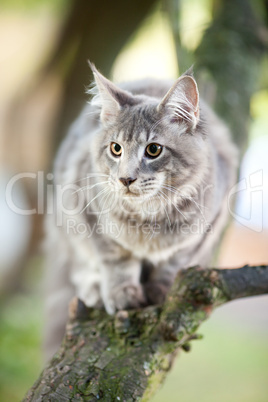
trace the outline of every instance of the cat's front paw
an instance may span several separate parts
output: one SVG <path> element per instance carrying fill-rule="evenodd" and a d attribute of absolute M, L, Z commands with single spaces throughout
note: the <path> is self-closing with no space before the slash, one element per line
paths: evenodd
<path fill-rule="evenodd" d="M 148 304 L 151 305 L 157 304 L 161 304 L 165 301 L 166 295 L 170 287 L 170 286 L 159 281 L 153 281 L 145 284 L 144 285 L 144 291 L 146 298 Z"/>
<path fill-rule="evenodd" d="M 114 314 L 118 310 L 134 309 L 137 308 L 142 307 L 146 305 L 145 299 L 142 287 L 137 285 L 129 284 L 123 284 L 111 290 L 109 295 L 104 302 L 106 310 L 108 314 Z"/>

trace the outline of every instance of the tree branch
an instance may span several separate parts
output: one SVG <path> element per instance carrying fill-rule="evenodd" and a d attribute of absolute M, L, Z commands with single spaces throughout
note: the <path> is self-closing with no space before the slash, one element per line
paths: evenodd
<path fill-rule="evenodd" d="M 214 308 L 229 301 L 239 298 L 264 294 L 268 293 L 268 266 L 247 267 L 227 270 L 192 268 L 179 272 L 163 306 L 152 306 L 140 310 L 120 311 L 114 316 L 109 316 L 103 311 L 86 308 L 80 300 L 74 299 L 70 305 L 70 320 L 67 325 L 65 337 L 60 348 L 26 396 L 24 401 L 68 401 L 135 401 L 139 400 L 148 401 L 164 379 L 179 348 L 189 349 L 189 341 L 198 338 L 196 331 L 201 323 L 206 319 Z"/>

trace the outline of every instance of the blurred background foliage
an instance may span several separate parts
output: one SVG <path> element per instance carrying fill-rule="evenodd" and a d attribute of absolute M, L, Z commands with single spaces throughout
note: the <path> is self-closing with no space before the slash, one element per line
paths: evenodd
<path fill-rule="evenodd" d="M 161 78 L 176 78 L 193 64 L 201 94 L 216 110 L 229 126 L 242 155 L 252 141 L 267 135 L 268 119 L 268 0 L 116 0 L 0 0 L 0 60 L 1 64 L 0 85 L 0 247 L 0 401 L 19 401 L 37 377 L 43 365 L 41 348 L 42 334 L 42 259 L 39 246 L 42 235 L 43 213 L 37 214 L 16 222 L 16 215 L 10 217 L 4 201 L 5 188 L 11 176 L 21 172 L 46 172 L 50 170 L 54 154 L 70 123 L 76 117 L 87 98 L 85 91 L 92 78 L 87 62 L 88 58 L 105 74 L 117 82 L 149 76 Z M 267 401 L 268 348 L 267 343 L 268 326 L 267 299 L 260 298 L 253 303 L 245 301 L 220 309 L 201 330 L 206 339 L 194 344 L 192 354 L 180 356 L 171 375 L 154 401 L 216 401 L 236 402 Z M 244 263 L 268 263 L 267 227 L 260 233 L 231 226 L 224 240 L 218 266 L 238 266 Z M 32 179 L 24 179 L 16 197 L 17 205 L 26 205 L 34 209 L 40 201 L 40 183 Z M 19 235 L 18 225 L 26 230 Z"/>

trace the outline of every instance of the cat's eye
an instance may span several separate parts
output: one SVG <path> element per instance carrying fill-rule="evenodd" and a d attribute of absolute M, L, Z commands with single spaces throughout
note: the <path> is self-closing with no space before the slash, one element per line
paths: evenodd
<path fill-rule="evenodd" d="M 121 156 L 122 152 L 122 148 L 118 143 L 112 142 L 110 146 L 111 151 L 113 155 L 118 157 Z"/>
<path fill-rule="evenodd" d="M 147 157 L 154 158 L 158 157 L 162 151 L 163 147 L 160 145 L 156 143 L 150 143 L 146 148 L 145 153 Z"/>

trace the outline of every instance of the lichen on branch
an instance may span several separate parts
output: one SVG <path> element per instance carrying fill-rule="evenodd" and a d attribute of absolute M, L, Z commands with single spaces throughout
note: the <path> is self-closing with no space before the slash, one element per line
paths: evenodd
<path fill-rule="evenodd" d="M 129 402 L 141 400 L 149 401 L 164 379 L 170 368 L 179 348 L 189 351 L 189 341 L 198 338 L 196 332 L 200 325 L 209 315 L 215 307 L 235 299 L 268 293 L 268 266 L 249 267 L 249 265 L 239 269 L 208 269 L 204 270 L 199 267 L 190 268 L 179 273 L 162 306 L 151 306 L 140 310 L 120 311 L 114 316 L 109 316 L 103 311 L 86 308 L 80 300 L 74 299 L 70 305 L 70 319 L 67 325 L 65 337 L 59 350 L 49 363 L 28 393 L 23 401 L 122 401 Z"/>

